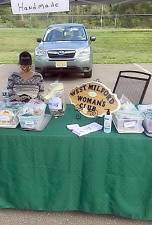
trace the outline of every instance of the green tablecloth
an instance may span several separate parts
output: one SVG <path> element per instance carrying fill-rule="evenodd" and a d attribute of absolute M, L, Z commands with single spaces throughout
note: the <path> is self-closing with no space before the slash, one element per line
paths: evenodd
<path fill-rule="evenodd" d="M 24 131 L 20 129 L 0 129 L 0 208 L 10 208 L 39 210 L 58 211 L 63 211 L 78 210 L 86 212 L 118 215 L 130 218 L 144 219 L 148 220 L 152 219 L 152 138 L 147 137 L 143 134 L 118 134 L 113 127 L 112 133 L 106 134 L 100 131 L 80 137 L 78 137 L 66 128 L 67 124 L 77 123 L 84 125 L 95 120 L 82 117 L 77 121 L 74 107 L 69 105 L 67 108 L 64 116 L 60 118 L 51 120 L 47 128 L 41 132 L 36 132 Z"/>

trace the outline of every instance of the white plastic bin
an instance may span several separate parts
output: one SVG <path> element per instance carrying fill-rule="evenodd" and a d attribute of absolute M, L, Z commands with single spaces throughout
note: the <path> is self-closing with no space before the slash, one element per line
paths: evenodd
<path fill-rule="evenodd" d="M 144 127 L 148 133 L 152 133 L 152 111 L 150 112 L 144 113 L 145 118 L 144 119 L 143 123 Z"/>
<path fill-rule="evenodd" d="M 129 114 L 123 113 L 115 113 L 113 116 L 113 121 L 116 128 L 119 133 L 142 133 L 144 129 L 143 128 L 142 124 L 143 120 L 143 118 L 141 114 L 137 112 L 136 114 L 128 113 Z"/>
<path fill-rule="evenodd" d="M 44 118 L 44 114 L 40 115 L 28 115 L 30 116 L 26 115 L 19 115 L 18 118 L 19 116 L 19 121 L 22 128 L 25 129 L 36 129 L 39 124 L 42 123 L 42 122 Z"/>

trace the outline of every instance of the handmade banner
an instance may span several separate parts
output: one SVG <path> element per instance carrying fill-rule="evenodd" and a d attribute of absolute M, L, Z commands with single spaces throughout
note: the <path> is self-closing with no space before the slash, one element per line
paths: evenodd
<path fill-rule="evenodd" d="M 93 81 L 85 83 L 71 90 L 69 97 L 71 102 L 71 104 L 75 105 L 76 109 L 82 114 L 87 117 L 91 117 L 102 116 L 106 114 L 108 109 L 109 109 L 111 113 L 118 110 L 120 107 L 120 103 L 116 95 L 112 93 L 110 89 L 109 89 L 103 84 L 99 82 Z"/>
<path fill-rule="evenodd" d="M 11 0 L 11 5 L 13 14 L 26 14 L 41 13 L 54 12 L 58 12 L 69 11 L 69 0 L 34 0 Z"/>

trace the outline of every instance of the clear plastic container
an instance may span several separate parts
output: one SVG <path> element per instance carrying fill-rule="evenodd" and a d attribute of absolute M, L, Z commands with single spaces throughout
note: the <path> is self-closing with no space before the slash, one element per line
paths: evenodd
<path fill-rule="evenodd" d="M 7 99 L 3 99 L 3 101 L 0 101 L 0 127 L 9 128 L 15 128 L 17 126 L 18 122 L 18 118 L 17 116 L 20 109 L 20 105 L 16 105 L 15 103 L 15 105 L 10 102 L 8 105 L 6 101 L 5 100 Z"/>
<path fill-rule="evenodd" d="M 144 127 L 148 133 L 152 133 L 152 112 L 147 112 L 145 113 L 144 114 L 144 118 L 145 116 L 143 123 Z"/>
<path fill-rule="evenodd" d="M 64 115 L 64 113 L 66 105 L 65 100 L 64 87 L 63 83 L 57 82 L 53 82 L 55 83 L 51 83 L 46 91 L 46 94 L 44 91 L 44 94 L 42 96 L 45 102 L 47 102 L 49 110 L 50 110 L 50 114 L 54 116 L 55 117 L 59 117 L 63 115 Z"/>
<path fill-rule="evenodd" d="M 117 132 L 124 133 L 139 133 L 143 132 L 144 129 L 143 128 L 142 123 L 144 118 L 143 117 L 140 113 L 137 112 L 136 114 L 134 113 L 116 113 L 113 115 L 113 119 L 114 125 L 115 125 L 117 130 L 119 131 Z"/>
<path fill-rule="evenodd" d="M 45 115 L 43 114 L 41 115 L 20 115 L 18 116 L 20 124 L 23 129 L 36 129 L 39 125 L 40 124 L 41 124 L 43 120 Z"/>
<path fill-rule="evenodd" d="M 4 90 L 2 91 L 2 95 L 3 101 L 4 101 L 6 106 L 10 106 L 10 101 L 9 94 L 8 90 Z"/>
<path fill-rule="evenodd" d="M 55 117 L 59 117 L 64 115 L 65 107 L 65 105 L 64 96 L 60 96 L 58 93 L 58 96 L 53 97 L 49 100 L 48 105 L 50 112 L 50 114 L 54 116 Z"/>
<path fill-rule="evenodd" d="M 28 103 L 24 104 L 24 105 L 21 112 L 19 113 L 23 115 L 24 114 L 31 114 L 35 116 L 35 115 L 39 115 L 38 116 L 43 114 L 45 113 L 46 105 L 43 101 L 36 99 L 31 99 Z"/>
<path fill-rule="evenodd" d="M 26 103 L 20 111 L 18 115 L 19 120 L 20 124 L 23 129 L 36 129 L 42 122 L 45 116 L 46 103 L 45 105 L 45 103 L 41 101 L 36 99 L 33 99 Z"/>
<path fill-rule="evenodd" d="M 150 105 L 138 105 L 138 108 L 139 110 L 142 114 L 144 118 L 143 125 L 145 129 L 148 133 L 152 133 L 152 104 L 148 104 Z"/>
<path fill-rule="evenodd" d="M 0 111 L 0 127 L 9 127 L 7 128 L 11 127 L 9 128 L 13 127 L 12 128 L 16 125 L 18 124 L 18 120 L 17 116 L 18 112 L 17 110 L 14 110 L 10 108 L 5 107 L 7 108 L 1 108 Z"/>

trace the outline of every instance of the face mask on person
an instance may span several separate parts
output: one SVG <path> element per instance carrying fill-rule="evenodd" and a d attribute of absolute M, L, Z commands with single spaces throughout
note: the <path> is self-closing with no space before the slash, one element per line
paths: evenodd
<path fill-rule="evenodd" d="M 29 72 L 31 69 L 31 65 L 21 65 L 20 67 L 23 72 Z"/>

